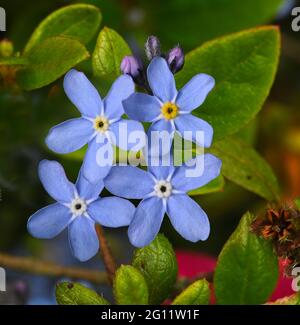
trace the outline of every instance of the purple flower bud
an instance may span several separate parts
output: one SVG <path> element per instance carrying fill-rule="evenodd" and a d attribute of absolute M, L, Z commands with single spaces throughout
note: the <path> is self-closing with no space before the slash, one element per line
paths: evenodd
<path fill-rule="evenodd" d="M 154 57 L 159 56 L 161 56 L 161 48 L 159 39 L 155 36 L 149 36 L 145 44 L 145 50 L 147 58 L 151 61 Z"/>
<path fill-rule="evenodd" d="M 184 65 L 185 57 L 182 49 L 178 46 L 177 46 L 170 50 L 167 56 L 167 61 L 172 72 L 175 73 L 182 69 Z"/>
<path fill-rule="evenodd" d="M 127 74 L 133 77 L 137 77 L 142 69 L 142 65 L 140 61 L 140 60 L 133 56 L 125 56 L 122 61 L 121 64 L 120 68 L 123 74 Z"/>

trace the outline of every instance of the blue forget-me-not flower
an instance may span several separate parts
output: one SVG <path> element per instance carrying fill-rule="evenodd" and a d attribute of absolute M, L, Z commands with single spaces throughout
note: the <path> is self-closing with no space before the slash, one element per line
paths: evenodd
<path fill-rule="evenodd" d="M 104 187 L 101 181 L 96 184 L 92 184 L 85 179 L 80 172 L 75 185 L 68 180 L 65 174 L 63 167 L 56 161 L 42 160 L 39 166 L 39 177 L 45 189 L 56 202 L 41 209 L 32 215 L 28 221 L 28 231 L 35 237 L 43 239 L 49 239 L 55 237 L 68 227 L 69 243 L 74 256 L 81 261 L 85 261 L 93 257 L 97 252 L 99 248 L 99 243 L 95 228 L 95 222 L 107 227 L 120 227 L 129 225 L 133 217 L 135 210 L 134 205 L 127 200 L 116 197 L 110 197 L 100 198 L 99 195 Z"/>
<path fill-rule="evenodd" d="M 128 232 L 130 242 L 137 247 L 142 247 L 150 243 L 158 233 L 166 212 L 173 226 L 179 234 L 187 240 L 194 242 L 201 240 L 206 240 L 210 231 L 210 227 L 208 218 L 206 214 L 197 203 L 188 196 L 187 192 L 205 185 L 215 178 L 220 174 L 221 162 L 218 158 L 210 154 L 200 155 L 179 167 L 175 167 L 171 161 L 170 166 L 152 166 L 148 162 L 148 171 L 132 166 L 114 166 L 105 180 L 104 179 L 105 186 L 112 194 L 129 199 L 143 199 L 136 209 L 134 217 L 129 227 Z M 196 177 L 187 177 L 188 171 L 192 172 L 192 169 L 196 166 L 203 168 L 203 174 Z"/>
<path fill-rule="evenodd" d="M 174 76 L 169 67 L 165 59 L 161 57 L 154 57 L 147 69 L 147 76 L 150 87 L 154 96 L 148 94 L 140 93 L 133 93 L 128 98 L 123 101 L 125 111 L 129 118 L 140 121 L 152 123 L 148 131 L 149 139 L 153 131 L 167 131 L 171 136 L 171 140 L 176 130 L 182 137 L 195 143 L 202 147 L 210 147 L 213 135 L 213 128 L 205 121 L 191 114 L 191 112 L 203 103 L 215 84 L 214 78 L 206 74 L 197 74 L 181 89 L 177 92 Z M 204 132 L 204 137 L 196 137 L 199 131 Z"/>
<path fill-rule="evenodd" d="M 46 143 L 50 149 L 58 153 L 68 153 L 76 151 L 88 143 L 88 147 L 83 164 L 82 171 L 85 177 L 91 182 L 95 183 L 104 178 L 108 173 L 112 165 L 113 155 L 108 155 L 106 163 L 102 165 L 99 164 L 103 157 L 97 157 L 98 150 L 105 145 L 115 145 L 125 150 L 130 150 L 134 148 L 137 152 L 145 143 L 140 144 L 141 147 L 137 147 L 135 143 L 131 143 L 127 140 L 131 133 L 136 131 L 144 135 L 144 129 L 141 123 L 131 120 L 121 119 L 124 112 L 122 101 L 134 92 L 134 83 L 131 77 L 127 75 L 123 75 L 116 79 L 111 88 L 107 96 L 102 100 L 96 89 L 83 73 L 72 69 L 66 75 L 64 79 L 64 90 L 70 100 L 78 109 L 82 116 L 78 118 L 71 119 L 56 126 L 51 129 L 46 139 Z M 119 134 L 126 127 L 126 134 Z"/>

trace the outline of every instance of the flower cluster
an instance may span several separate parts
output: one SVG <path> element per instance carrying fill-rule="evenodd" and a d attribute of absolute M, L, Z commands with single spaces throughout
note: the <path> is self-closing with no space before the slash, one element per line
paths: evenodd
<path fill-rule="evenodd" d="M 63 154 L 73 152 L 88 144 L 86 154 L 75 185 L 68 180 L 62 167 L 58 162 L 43 160 L 39 167 L 39 175 L 44 188 L 56 202 L 38 211 L 29 218 L 28 231 L 37 238 L 52 238 L 68 227 L 70 245 L 74 256 L 83 261 L 88 260 L 96 254 L 99 248 L 95 227 L 95 223 L 108 227 L 118 227 L 129 226 L 128 233 L 130 241 L 134 246 L 142 247 L 150 243 L 158 233 L 166 213 L 173 226 L 182 237 L 193 242 L 207 239 L 210 229 L 208 217 L 198 204 L 189 197 L 187 193 L 208 183 L 220 174 L 221 160 L 210 154 L 199 155 L 180 166 L 175 166 L 171 153 L 174 133 L 202 147 L 208 147 L 212 144 L 213 129 L 207 122 L 193 115 L 192 111 L 200 106 L 214 86 L 214 80 L 211 76 L 204 74 L 195 75 L 180 91 L 176 89 L 174 74 L 183 67 L 184 59 L 182 50 L 178 47 L 169 51 L 167 55 L 161 54 L 159 42 L 156 37 L 150 37 L 146 44 L 146 52 L 150 62 L 146 72 L 140 60 L 133 57 L 125 57 L 121 64 L 122 75 L 114 82 L 107 96 L 102 100 L 99 93 L 83 73 L 73 69 L 67 73 L 64 79 L 64 89 L 67 96 L 80 112 L 81 116 L 64 122 L 52 128 L 46 139 L 47 146 L 55 152 Z M 147 164 L 147 171 L 135 166 L 113 165 L 113 150 L 115 146 L 124 150 L 138 152 L 143 149 Z M 159 141 L 154 141 L 152 135 L 166 131 L 169 135 L 169 140 L 162 149 Z M 143 76 L 148 94 L 135 92 L 134 82 L 141 81 Z M 99 196 L 104 187 L 115 196 L 102 198 Z M 142 201 L 135 207 L 128 199 L 138 199 Z M 151 122 L 146 135 L 142 122 Z M 153 149 L 158 146 L 158 155 L 153 155 Z M 167 153 L 169 157 L 168 163 L 163 159 Z M 122 118 L 125 112 L 130 119 Z M 153 163 L 153 156 L 158 163 Z M 198 137 L 199 132 L 205 136 Z"/>

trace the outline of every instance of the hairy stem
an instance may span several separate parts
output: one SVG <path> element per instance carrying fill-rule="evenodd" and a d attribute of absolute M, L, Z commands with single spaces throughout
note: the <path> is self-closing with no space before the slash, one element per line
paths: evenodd
<path fill-rule="evenodd" d="M 68 277 L 72 279 L 78 279 L 85 280 L 96 283 L 101 284 L 108 284 L 105 272 L 94 271 L 76 267 L 66 267 L 49 262 L 37 260 L 37 259 L 25 257 L 17 257 L 2 253 L 0 253 L 0 266 L 6 268 L 10 268 L 16 270 L 30 273 L 35 274 L 56 277 Z"/>
<path fill-rule="evenodd" d="M 109 281 L 112 285 L 116 270 L 116 264 L 105 236 L 103 229 L 100 225 L 96 224 L 96 229 L 100 245 L 100 252 L 101 254 L 106 268 L 108 281 Z"/>

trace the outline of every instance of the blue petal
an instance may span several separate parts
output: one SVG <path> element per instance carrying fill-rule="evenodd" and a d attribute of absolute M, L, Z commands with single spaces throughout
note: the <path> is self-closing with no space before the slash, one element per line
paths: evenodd
<path fill-rule="evenodd" d="M 177 93 L 174 76 L 170 70 L 168 65 L 165 59 L 161 57 L 155 57 L 151 62 L 147 70 L 147 75 L 149 84 L 154 95 L 156 96 L 163 102 L 171 101 L 175 99 Z"/>
<path fill-rule="evenodd" d="M 143 125 L 139 122 L 131 120 L 122 119 L 115 123 L 111 124 L 110 129 L 114 134 L 113 139 L 116 140 L 112 143 L 117 146 L 123 150 L 128 151 L 132 150 L 136 152 L 140 150 L 145 146 L 146 140 L 146 136 Z"/>
<path fill-rule="evenodd" d="M 42 160 L 39 165 L 39 177 L 45 189 L 49 194 L 52 198 L 59 202 L 69 203 L 74 197 L 76 191 L 75 187 L 67 178 L 63 168 L 57 161 Z"/>
<path fill-rule="evenodd" d="M 55 152 L 63 154 L 73 152 L 79 149 L 85 145 L 91 138 L 94 132 L 93 126 L 91 122 L 86 119 L 82 118 L 76 118 L 64 122 L 50 129 L 50 130 L 46 139 L 46 143 L 49 148 Z"/>
<path fill-rule="evenodd" d="M 153 96 L 147 94 L 139 93 L 134 93 L 125 100 L 123 102 L 124 109 L 129 118 L 140 121 L 147 122 L 151 122 L 159 116 L 161 112 L 161 105 L 157 99 Z"/>
<path fill-rule="evenodd" d="M 185 139 L 191 141 L 195 143 L 201 147 L 209 148 L 211 145 L 213 137 L 213 129 L 210 124 L 205 121 L 190 114 L 179 115 L 175 120 L 176 129 L 181 136 Z M 204 132 L 202 138 L 200 131 Z M 197 138 L 197 131 L 200 134 Z"/>
<path fill-rule="evenodd" d="M 31 216 L 28 221 L 27 226 L 29 233 L 33 236 L 37 238 L 44 239 L 48 239 L 52 238 L 56 236 L 66 228 L 68 224 L 71 219 L 71 214 L 68 208 L 58 203 L 54 203 L 39 210 Z"/>
<path fill-rule="evenodd" d="M 119 227 L 128 226 L 132 220 L 135 212 L 135 206 L 129 201 L 121 198 L 115 197 L 105 197 L 107 198 L 102 198 L 95 201 L 89 205 L 88 210 L 89 215 L 98 223 L 104 226 L 114 228 Z"/>
<path fill-rule="evenodd" d="M 190 112 L 200 106 L 205 100 L 208 94 L 213 88 L 215 84 L 214 78 L 206 74 L 198 74 L 193 77 L 178 93 L 177 100 L 176 98 L 176 103 L 180 108 L 182 110 Z"/>
<path fill-rule="evenodd" d="M 68 229 L 69 231 L 69 240 L 72 251 L 74 256 L 81 261 L 86 261 L 90 259 L 98 253 L 99 247 L 99 243 L 95 228 L 95 224 L 94 221 L 87 217 L 83 216 L 75 217 L 75 220 L 70 224 Z"/>
<path fill-rule="evenodd" d="M 100 113 L 103 108 L 103 104 L 100 96 L 97 90 L 93 85 L 82 72 L 72 69 L 65 75 L 64 82 L 64 90 L 68 97 L 71 101 L 78 109 L 82 115 L 90 117 L 94 117 L 100 114 Z"/>
<path fill-rule="evenodd" d="M 109 144 L 106 138 L 103 143 L 98 142 L 97 138 L 94 138 L 89 144 L 84 160 L 82 169 L 83 175 L 90 182 L 94 184 L 97 183 L 105 178 L 111 169 L 113 162 L 113 153 L 111 156 L 108 151 L 112 151 L 113 150 L 110 143 Z M 103 155 L 107 158 L 108 159 L 103 160 Z M 103 161 L 100 165 L 98 164 Z"/>
<path fill-rule="evenodd" d="M 222 163 L 220 159 L 211 154 L 206 154 L 204 155 L 200 155 L 186 163 L 186 164 L 180 167 L 176 168 L 175 172 L 172 178 L 172 183 L 175 188 L 182 191 L 187 192 L 201 187 L 205 185 L 220 175 L 221 167 Z M 193 172 L 196 177 L 189 177 L 188 171 Z M 197 170 L 202 171 L 202 175 L 197 176 Z M 196 170 L 196 166 L 199 168 Z"/>
<path fill-rule="evenodd" d="M 78 178 L 76 182 L 76 186 L 79 196 L 85 199 L 85 200 L 94 199 L 98 197 L 102 191 L 104 187 L 104 184 L 102 180 L 101 180 L 95 184 L 88 181 L 83 175 L 82 168 L 79 173 Z"/>
<path fill-rule="evenodd" d="M 209 235 L 210 231 L 210 226 L 208 218 L 206 214 L 195 201 L 185 194 L 178 195 L 173 195 L 168 199 L 167 206 L 167 212 L 171 222 L 173 226 L 180 235 L 187 240 L 194 242 L 201 240 L 203 241 L 207 239 Z"/>
<path fill-rule="evenodd" d="M 164 119 L 160 119 L 152 124 L 149 128 L 147 133 L 148 139 L 148 155 L 155 156 L 164 156 L 169 154 L 172 145 L 174 134 L 174 129 L 170 121 Z"/>
<path fill-rule="evenodd" d="M 165 180 L 171 175 L 172 175 L 174 170 L 173 159 L 171 151 L 170 150 L 167 154 L 158 156 L 155 155 L 151 155 L 150 151 L 149 153 L 147 161 L 148 171 L 158 180 Z"/>
<path fill-rule="evenodd" d="M 129 239 L 132 245 L 136 247 L 143 247 L 149 244 L 154 240 L 160 229 L 163 219 L 165 212 L 163 205 L 162 200 L 156 197 L 152 197 L 145 200 L 141 201 L 137 208 L 132 222 L 129 227 L 128 232 Z"/>
<path fill-rule="evenodd" d="M 104 108 L 105 116 L 110 119 L 114 119 L 119 118 L 124 114 L 124 110 L 123 106 L 122 101 L 129 97 L 134 91 L 134 87 L 135 89 L 134 83 L 132 79 L 129 75 L 123 75 L 116 79 L 116 80 L 113 84 L 108 94 L 104 100 Z"/>
<path fill-rule="evenodd" d="M 104 179 L 105 186 L 112 194 L 130 199 L 141 199 L 148 194 L 153 191 L 154 187 L 154 183 L 149 173 L 139 168 L 131 166 L 114 166 L 111 170 L 108 176 Z"/>

